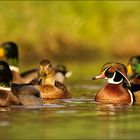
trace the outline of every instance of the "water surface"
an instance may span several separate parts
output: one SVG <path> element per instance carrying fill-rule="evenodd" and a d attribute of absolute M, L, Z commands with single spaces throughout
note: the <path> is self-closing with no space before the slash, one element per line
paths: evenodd
<path fill-rule="evenodd" d="M 97 91 L 103 84 L 98 84 L 90 81 L 84 80 L 79 82 L 81 84 L 69 83 L 69 89 L 72 93 L 73 96 L 72 99 L 57 100 L 52 104 L 47 103 L 43 106 L 17 107 L 6 108 L 2 108 L 0 112 L 0 135 L 1 139 L 60 139 L 119 139 L 140 139 L 140 105 L 124 106 L 118 105 L 114 106 L 109 104 L 107 105 L 99 104 L 94 101 L 94 97 Z"/>

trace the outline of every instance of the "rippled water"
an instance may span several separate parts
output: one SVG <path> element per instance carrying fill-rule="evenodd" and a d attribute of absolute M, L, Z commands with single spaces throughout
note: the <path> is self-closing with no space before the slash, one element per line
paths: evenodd
<path fill-rule="evenodd" d="M 43 106 L 31 107 L 20 107 L 2 108 L 0 112 L 0 138 L 3 139 L 46 139 L 95 139 L 93 138 L 100 139 L 140 139 L 140 105 L 125 106 L 117 105 L 116 106 L 110 105 L 103 105 L 99 104 L 94 101 L 94 96 L 96 92 L 101 86 L 92 85 L 86 81 L 81 84 L 77 85 L 71 83 L 69 87 L 72 93 L 73 99 L 57 100 L 52 104 L 48 104 L 48 103 Z"/>

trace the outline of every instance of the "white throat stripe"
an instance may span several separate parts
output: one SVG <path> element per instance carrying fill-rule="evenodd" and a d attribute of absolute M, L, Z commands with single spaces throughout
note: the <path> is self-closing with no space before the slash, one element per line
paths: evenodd
<path fill-rule="evenodd" d="M 1 90 L 11 91 L 11 88 L 5 87 L 0 87 L 0 91 Z"/>
<path fill-rule="evenodd" d="M 19 68 L 15 66 L 9 66 L 11 70 L 18 72 L 19 72 Z"/>

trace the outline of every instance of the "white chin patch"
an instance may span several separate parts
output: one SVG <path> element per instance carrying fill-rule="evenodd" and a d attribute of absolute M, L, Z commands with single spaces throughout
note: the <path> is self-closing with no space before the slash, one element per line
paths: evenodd
<path fill-rule="evenodd" d="M 11 91 L 11 88 L 7 87 L 0 87 L 0 90 Z"/>
<path fill-rule="evenodd" d="M 9 66 L 11 70 L 18 72 L 19 72 L 19 68 L 15 66 Z"/>

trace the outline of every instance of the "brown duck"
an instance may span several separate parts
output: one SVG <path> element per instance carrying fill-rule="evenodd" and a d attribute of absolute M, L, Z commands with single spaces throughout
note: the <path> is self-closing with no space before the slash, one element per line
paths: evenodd
<path fill-rule="evenodd" d="M 38 88 L 40 92 L 43 99 L 61 99 L 68 98 L 69 96 L 69 92 L 66 86 L 63 84 L 57 81 L 55 81 L 55 70 L 53 66 L 51 65 L 50 61 L 45 59 L 40 62 L 39 74 L 39 78 L 38 78 L 36 83 L 37 83 L 36 87 Z"/>
<path fill-rule="evenodd" d="M 124 64 L 118 63 L 112 63 L 112 62 L 104 65 L 101 70 L 101 74 L 97 76 L 94 77 L 93 80 L 98 79 L 106 79 L 108 81 L 107 85 L 106 85 L 99 90 L 96 95 L 95 98 L 96 101 L 102 103 L 120 104 L 133 104 L 135 100 L 134 95 L 131 89 L 131 85 L 127 77 L 127 69 Z"/>

